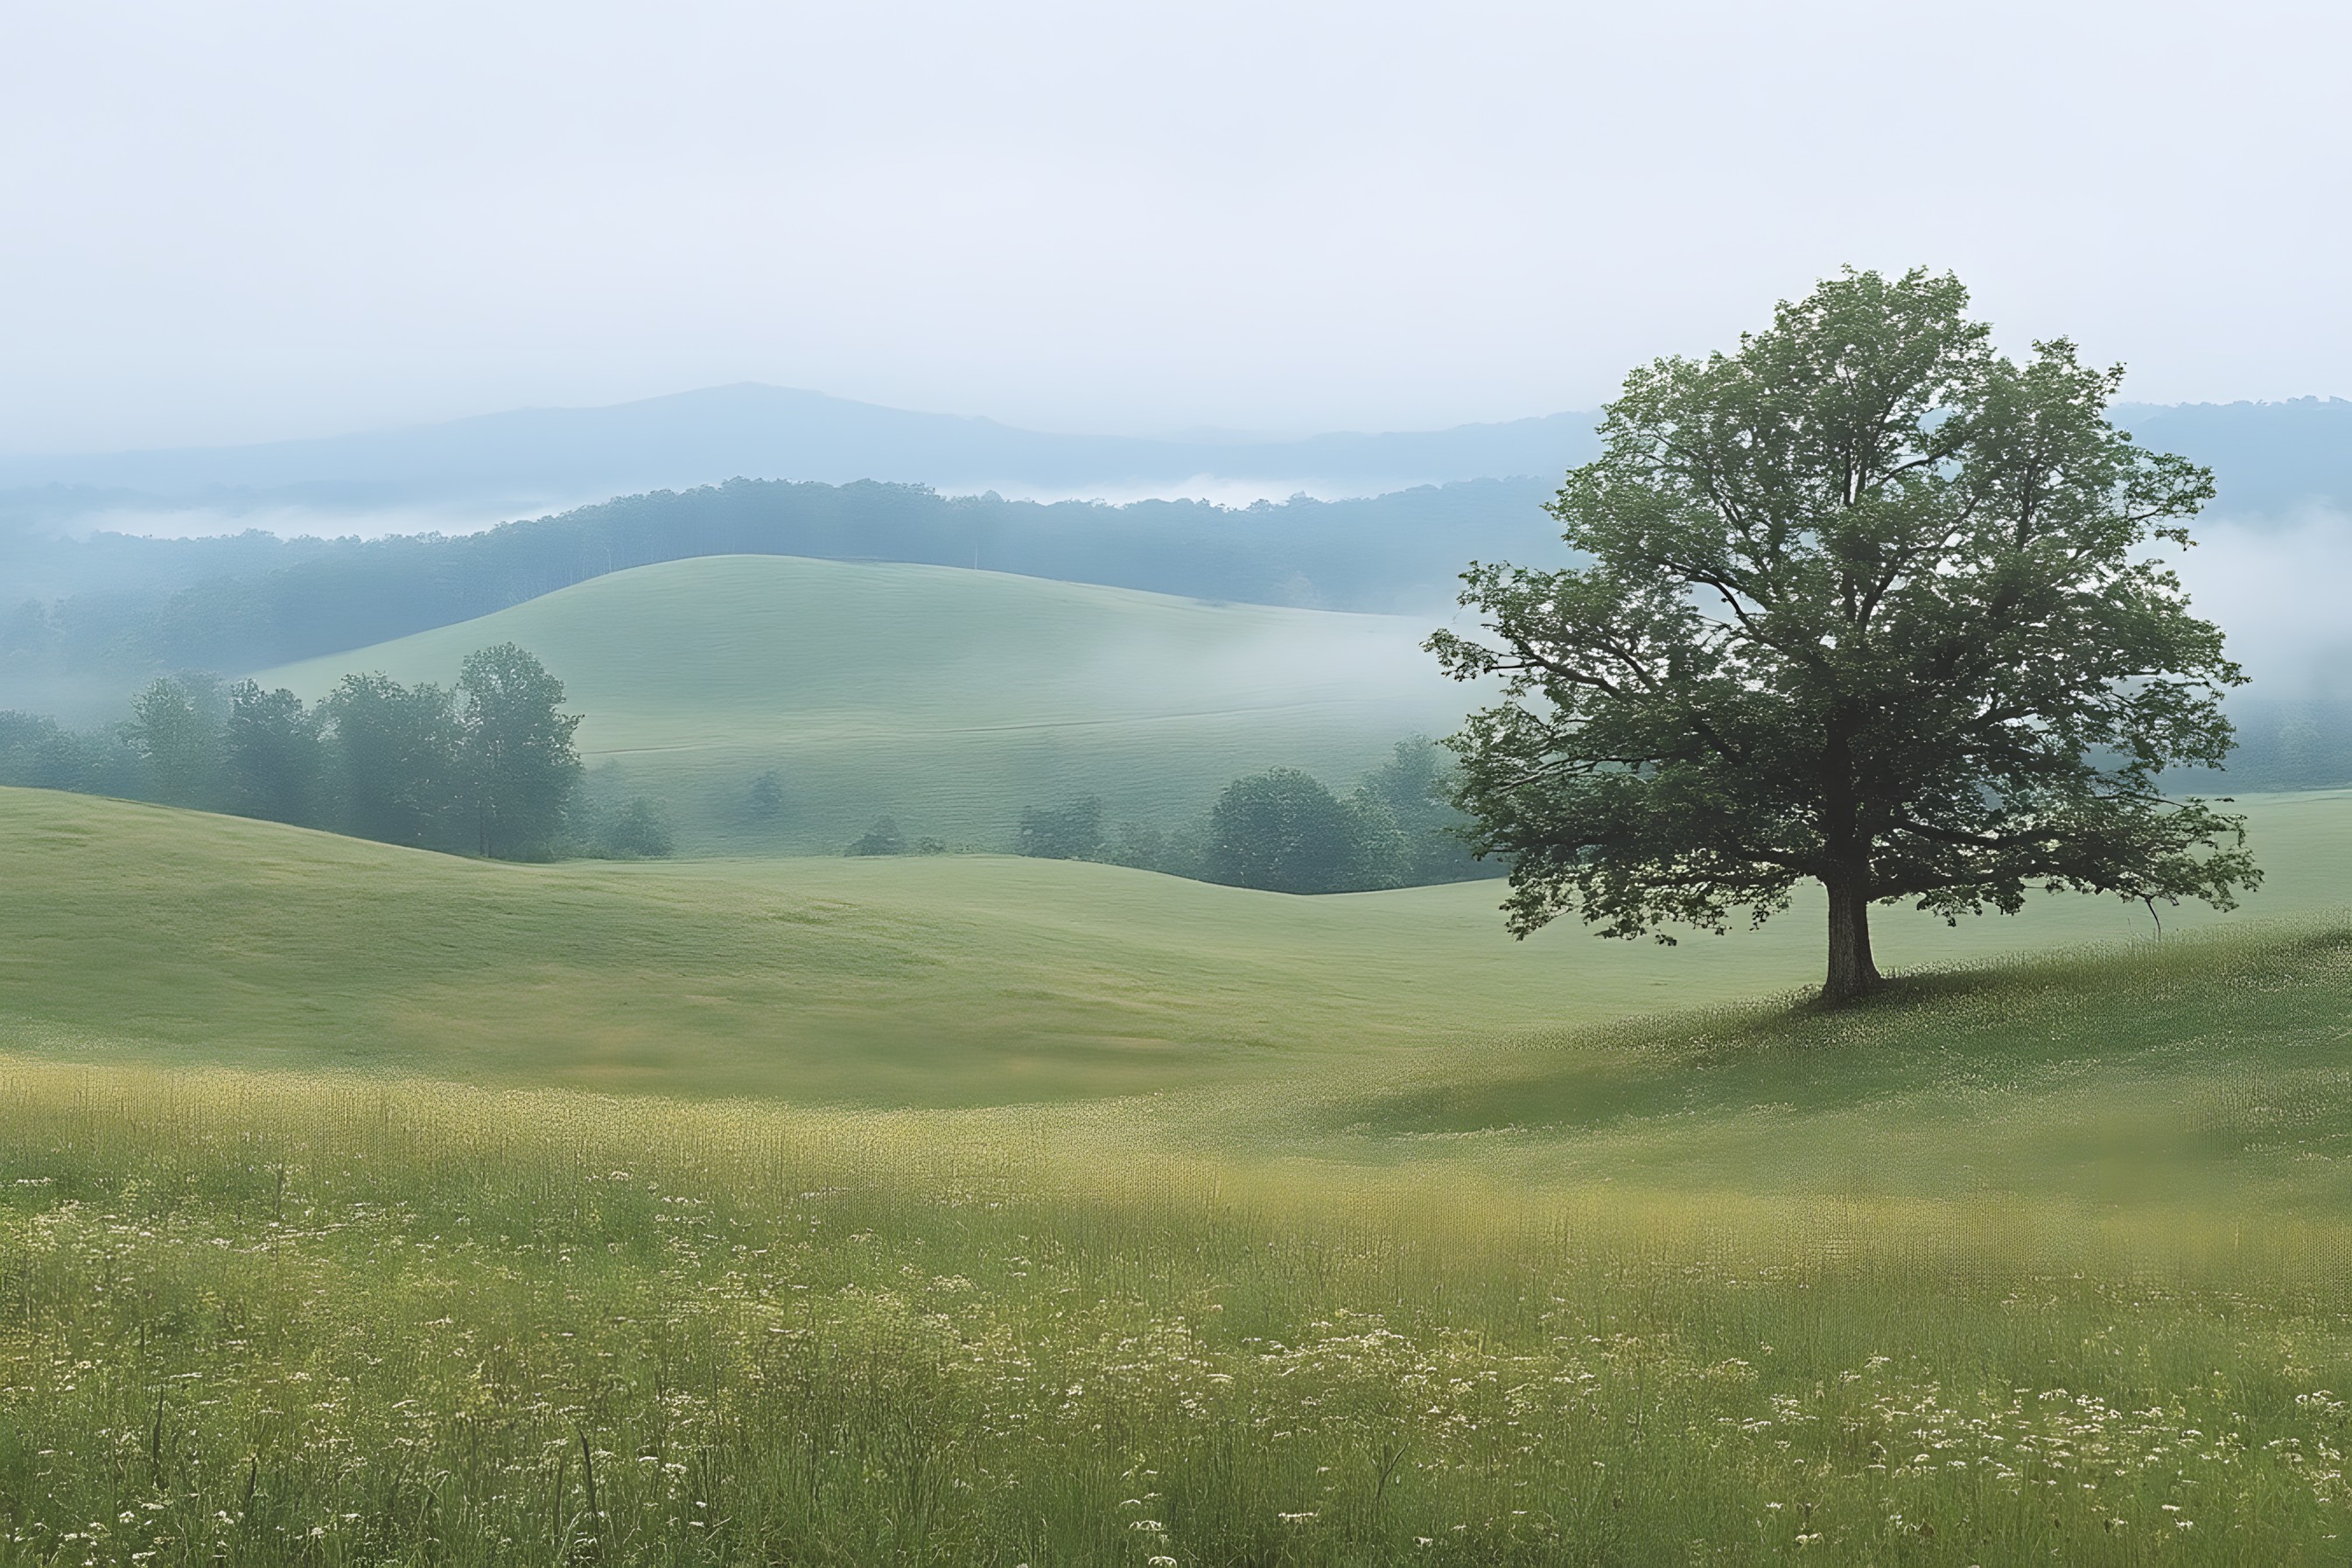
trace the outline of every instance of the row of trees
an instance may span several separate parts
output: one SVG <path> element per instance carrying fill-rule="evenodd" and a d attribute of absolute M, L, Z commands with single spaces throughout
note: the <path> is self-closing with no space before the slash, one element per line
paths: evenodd
<path fill-rule="evenodd" d="M 1023 812 L 1015 841 L 1019 853 L 1040 858 L 1099 860 L 1225 884 L 1295 893 L 1354 891 L 1465 879 L 1485 874 L 1459 835 L 1467 821 L 1452 804 L 1453 769 L 1449 754 L 1423 736 L 1398 742 L 1389 761 L 1366 773 L 1352 792 L 1343 797 L 1302 769 L 1277 768 L 1235 780 L 1223 791 L 1204 819 L 1169 830 L 1130 821 L 1111 826 L 1097 796 Z"/>
<path fill-rule="evenodd" d="M 563 684 L 529 652 L 509 642 L 468 655 L 454 686 L 404 685 L 382 673 L 349 674 L 315 707 L 287 689 L 268 689 L 248 679 L 227 687 L 202 677 L 154 679 L 132 700 L 130 721 L 109 731 L 78 732 L 21 715 L 0 716 L 0 781 L 117 795 L 323 828 L 401 845 L 510 858 L 545 858 L 566 853 L 667 855 L 671 837 L 656 808 L 642 798 L 601 808 L 587 789 L 573 738 L 581 716 L 562 711 Z"/>
<path fill-rule="evenodd" d="M 1053 502 L 940 495 L 919 485 L 735 480 L 718 487 L 635 496 L 464 535 L 281 540 L 262 532 L 204 540 L 12 538 L 0 519 L 0 584 L 25 585 L 0 604 L 0 676 L 18 681 L 187 668 L 252 668 L 305 659 L 466 620 L 607 573 L 684 557 L 751 553 L 929 563 L 1223 599 L 1381 609 L 1425 602 L 1444 584 L 1464 550 L 1540 542 L 1540 481 L 1495 479 L 1332 502 L 1304 498 L 1237 510 L 1186 500 Z"/>

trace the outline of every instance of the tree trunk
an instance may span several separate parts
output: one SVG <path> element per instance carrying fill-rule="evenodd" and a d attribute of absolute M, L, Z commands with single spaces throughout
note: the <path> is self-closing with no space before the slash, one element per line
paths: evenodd
<path fill-rule="evenodd" d="M 1830 1006 L 1850 1002 L 1878 988 L 1882 982 L 1872 954 L 1869 929 L 1869 903 L 1864 884 L 1857 879 L 1828 883 L 1828 971 L 1821 999 Z"/>
<path fill-rule="evenodd" d="M 1882 984 L 1871 952 L 1868 915 L 1871 878 L 1871 838 L 1861 825 L 1861 792 L 1856 784 L 1851 742 L 1862 723 L 1862 716 L 1848 704 L 1841 706 L 1826 734 L 1822 762 L 1822 825 L 1830 875 L 1823 877 L 1828 904 L 1828 968 L 1821 1000 L 1832 1007 L 1865 995 Z"/>

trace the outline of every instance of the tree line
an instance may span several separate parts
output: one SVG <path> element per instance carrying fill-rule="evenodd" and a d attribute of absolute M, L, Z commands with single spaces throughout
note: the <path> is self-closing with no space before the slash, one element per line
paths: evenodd
<path fill-rule="evenodd" d="M 1398 741 L 1389 759 L 1368 773 L 1343 796 L 1304 770 L 1278 766 L 1228 784 L 1202 818 L 1169 826 L 1111 819 L 1100 796 L 1089 795 L 1022 811 L 1013 839 L 1015 853 L 1033 858 L 1091 860 L 1234 886 L 1301 894 L 1373 890 L 1501 876 L 1504 868 L 1481 864 L 1463 837 L 1469 821 L 1452 802 L 1457 776 L 1449 752 L 1424 736 Z M 950 846 L 933 837 L 910 837 L 893 817 L 884 816 L 845 849 L 852 856 L 947 853 Z M 763 786 L 773 791 L 774 774 L 754 782 L 755 809 Z"/>
<path fill-rule="evenodd" d="M 27 598 L 0 607 L 0 680 L 138 675 L 159 669 L 269 668 L 459 622 L 615 571 L 697 555 L 754 553 L 954 565 L 1218 599 L 1370 610 L 1421 606 L 1444 595 L 1460 552 L 1528 542 L 1545 486 L 1531 480 L 1481 480 L 1326 503 L 1306 497 L 1234 509 L 1195 500 L 1033 502 L 994 496 L 945 496 L 919 485 L 734 480 L 719 486 L 633 496 L 468 534 L 278 540 L 257 531 L 212 540 L 57 539 L 0 530 L 0 574 L 26 584 Z"/>
<path fill-rule="evenodd" d="M 157 677 L 132 699 L 127 721 L 93 730 L 70 730 L 46 717 L 0 712 L 0 783 L 116 795 L 316 827 L 404 846 L 509 859 L 544 859 L 568 854 L 667 855 L 672 840 L 656 807 L 642 797 L 606 805 L 588 792 L 573 738 L 581 715 L 563 711 L 564 686 L 534 655 L 509 642 L 467 655 L 454 685 L 403 684 L 382 672 L 348 674 L 315 706 L 290 690 L 199 676 Z"/>

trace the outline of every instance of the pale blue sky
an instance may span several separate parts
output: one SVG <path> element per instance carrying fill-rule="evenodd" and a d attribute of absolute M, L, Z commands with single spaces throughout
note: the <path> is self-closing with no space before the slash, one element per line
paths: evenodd
<path fill-rule="evenodd" d="M 2343 61 L 2352 54 L 2346 7 L 2314 4 L 1628 5 L 927 4 L 265 4 L 12 0 L 0 50 L 0 451 L 84 449 L 312 434 L 535 404 L 599 403 L 747 378 L 1065 429 L 1419 427 L 1592 405 L 1635 360 L 1720 345 L 1839 262 L 1956 267 L 2010 342 L 2062 331 L 2136 368 L 2127 395 L 2154 401 L 2352 394 Z"/>

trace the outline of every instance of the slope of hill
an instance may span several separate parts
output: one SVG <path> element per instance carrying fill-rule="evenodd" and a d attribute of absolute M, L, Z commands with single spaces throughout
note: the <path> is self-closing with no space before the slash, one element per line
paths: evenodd
<path fill-rule="evenodd" d="M 452 679 L 467 651 L 511 639 L 535 653 L 567 683 L 585 760 L 617 771 L 619 785 L 664 797 L 693 847 L 837 849 L 886 813 L 910 834 L 995 848 L 1008 845 L 1021 810 L 1099 794 L 1111 816 L 1171 826 L 1197 816 L 1233 777 L 1276 764 L 1307 767 L 1343 789 L 1409 732 L 1444 733 L 1464 710 L 1465 691 L 1441 678 L 1416 644 L 1429 627 L 1420 621 L 1192 601 L 968 570 L 732 555 L 673 563 L 608 575 L 473 621 L 260 674 L 259 679 L 316 698 L 345 672 L 382 669 L 404 681 Z M 752 780 L 772 768 L 781 775 L 784 809 L 764 823 L 749 813 Z"/>
<path fill-rule="evenodd" d="M 28 1560 L 677 1562 L 1276 1562 L 1331 1567 L 1676 1562 L 2331 1563 L 2352 1526 L 2340 1477 L 2352 1349 L 2352 1090 L 2345 1032 L 2352 942 L 2341 920 L 2048 953 L 2120 913 L 2074 900 L 1963 930 L 1890 920 L 1887 947 L 1906 957 L 2032 949 L 1998 969 L 1919 977 L 1871 1006 L 1826 1015 L 1768 999 L 1602 1021 L 1644 1000 L 1717 1001 L 1783 980 L 1815 922 L 1661 951 L 1547 934 L 1513 945 L 1466 888 L 1310 900 L 1184 886 L 1108 868 L 990 860 L 522 867 L 449 860 L 279 827 L 67 796 L 0 793 L 0 1537 Z M 2340 899 L 2352 866 L 2352 798 L 2258 802 L 2269 911 Z"/>
<path fill-rule="evenodd" d="M 456 859 L 265 824 L 43 792 L 0 790 L 0 989 L 11 1047 L 127 1048 L 179 1060 L 392 1071 L 486 1081 L 890 1103 L 984 1103 L 1288 1083 L 1323 1067 L 1354 1075 L 1423 1047 L 1500 1041 L 1654 1010 L 1799 990 L 1817 982 L 1822 920 L 1808 901 L 1760 931 L 1662 946 L 1604 942 L 1563 924 L 1517 943 L 1504 934 L 1491 883 L 1310 900 L 1207 886 L 1099 865 L 973 857 L 520 866 Z M 2352 795 L 2319 795 L 2255 801 L 2255 846 L 2273 877 L 2241 916 L 2310 915 L 2339 907 L 2352 880 Z M 1953 929 L 1917 914 L 1881 916 L 1881 958 L 1898 968 L 2048 950 L 2099 937 L 2147 942 L 2144 911 L 2072 898 Z M 1465 1090 L 1430 1113 L 1447 1122 L 1509 1113 L 1510 1093 Z M 2212 922 L 2181 910 L 2171 929 Z"/>
<path fill-rule="evenodd" d="M 986 496 L 949 498 L 919 487 L 866 483 L 837 486 L 744 480 L 688 492 L 639 495 L 463 535 L 284 540 L 258 532 L 201 540 L 127 538 L 0 540 L 0 580 L 16 584 L 25 599 L 0 602 L 0 709 L 37 707 L 29 695 L 43 679 L 114 677 L 120 689 L 157 669 L 234 670 L 300 659 L 472 618 L 618 569 L 711 554 L 755 553 L 983 567 L 1033 576 L 1246 602 L 1370 611 L 1426 610 L 1449 604 L 1468 559 L 1542 553 L 1557 534 L 1544 510 L 1546 481 L 1477 481 L 1328 503 L 1307 499 L 1236 510 L 1194 500 L 1040 504 Z"/>

